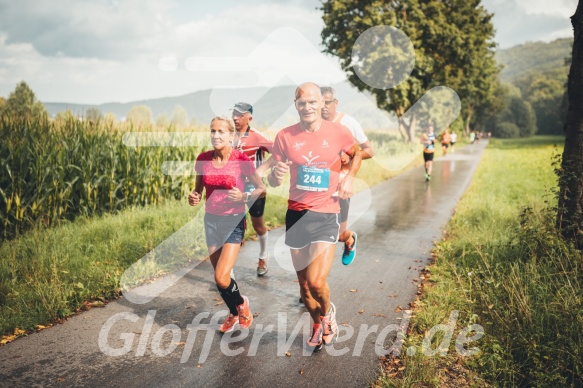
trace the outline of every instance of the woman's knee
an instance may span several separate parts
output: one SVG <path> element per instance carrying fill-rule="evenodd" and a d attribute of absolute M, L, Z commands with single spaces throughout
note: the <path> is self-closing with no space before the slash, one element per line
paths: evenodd
<path fill-rule="evenodd" d="M 215 275 L 215 283 L 216 283 L 218 287 L 225 289 L 229 286 L 231 281 L 230 272 L 228 273 L 222 273 L 216 272 Z"/>

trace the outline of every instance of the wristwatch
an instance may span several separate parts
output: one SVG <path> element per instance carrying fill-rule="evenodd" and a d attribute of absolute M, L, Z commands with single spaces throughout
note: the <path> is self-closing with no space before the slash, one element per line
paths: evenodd
<path fill-rule="evenodd" d="M 251 196 L 251 193 L 249 192 L 244 192 L 244 197 L 243 201 L 246 203 L 248 202 Z"/>

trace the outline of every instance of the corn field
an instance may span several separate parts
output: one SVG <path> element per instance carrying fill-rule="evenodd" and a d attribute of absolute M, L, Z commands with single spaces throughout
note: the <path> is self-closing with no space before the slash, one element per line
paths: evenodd
<path fill-rule="evenodd" d="M 42 227 L 54 225 L 64 219 L 72 219 L 79 215 L 97 215 L 106 212 L 114 212 L 129 206 L 142 206 L 148 204 L 158 204 L 167 199 L 180 199 L 193 188 L 193 177 L 188 174 L 168 176 L 161 172 L 162 163 L 166 161 L 194 161 L 203 145 L 188 147 L 127 147 L 122 141 L 123 132 L 134 130 L 131 126 L 98 124 L 74 119 L 55 121 L 39 119 L 18 120 L 4 115 L 0 117 L 0 238 L 9 239 L 36 225 Z"/>

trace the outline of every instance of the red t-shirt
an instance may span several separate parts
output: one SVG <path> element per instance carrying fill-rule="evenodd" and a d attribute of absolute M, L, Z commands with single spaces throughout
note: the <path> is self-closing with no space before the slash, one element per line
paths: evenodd
<path fill-rule="evenodd" d="M 273 142 L 260 132 L 248 126 L 248 129 L 241 135 L 235 148 L 242 152 L 249 157 L 250 160 L 254 162 L 255 167 L 259 167 L 264 161 L 266 152 L 271 153 L 273 146 Z"/>
<path fill-rule="evenodd" d="M 245 202 L 232 202 L 227 198 L 228 192 L 231 188 L 236 187 L 243 193 L 244 187 L 245 177 L 255 173 L 255 168 L 252 163 L 246 155 L 235 149 L 233 149 L 227 164 L 221 168 L 217 168 L 212 165 L 212 160 L 213 150 L 201 153 L 196 159 L 195 170 L 197 174 L 202 174 L 203 183 L 206 193 L 205 211 L 210 214 L 221 215 L 239 214 L 245 212 Z"/>
<path fill-rule="evenodd" d="M 307 209 L 315 212 L 328 213 L 339 213 L 340 209 L 337 196 L 332 195 L 337 191 L 339 182 L 340 160 L 340 151 L 350 151 L 355 143 L 352 133 L 345 127 L 323 119 L 320 129 L 314 132 L 304 131 L 299 123 L 281 130 L 276 136 L 274 143 L 273 155 L 279 162 L 292 161 L 290 168 L 290 190 L 288 204 L 288 209 L 301 211 Z"/>

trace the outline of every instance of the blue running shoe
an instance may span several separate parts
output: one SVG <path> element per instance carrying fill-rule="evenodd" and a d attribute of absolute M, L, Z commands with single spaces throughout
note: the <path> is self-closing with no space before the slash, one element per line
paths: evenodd
<path fill-rule="evenodd" d="M 352 263 L 354 261 L 356 253 L 357 238 L 357 234 L 356 232 L 352 232 L 352 236 L 354 240 L 353 244 L 351 249 L 350 250 L 346 244 L 345 243 L 344 251 L 342 257 L 342 262 L 344 265 L 348 265 Z"/>

